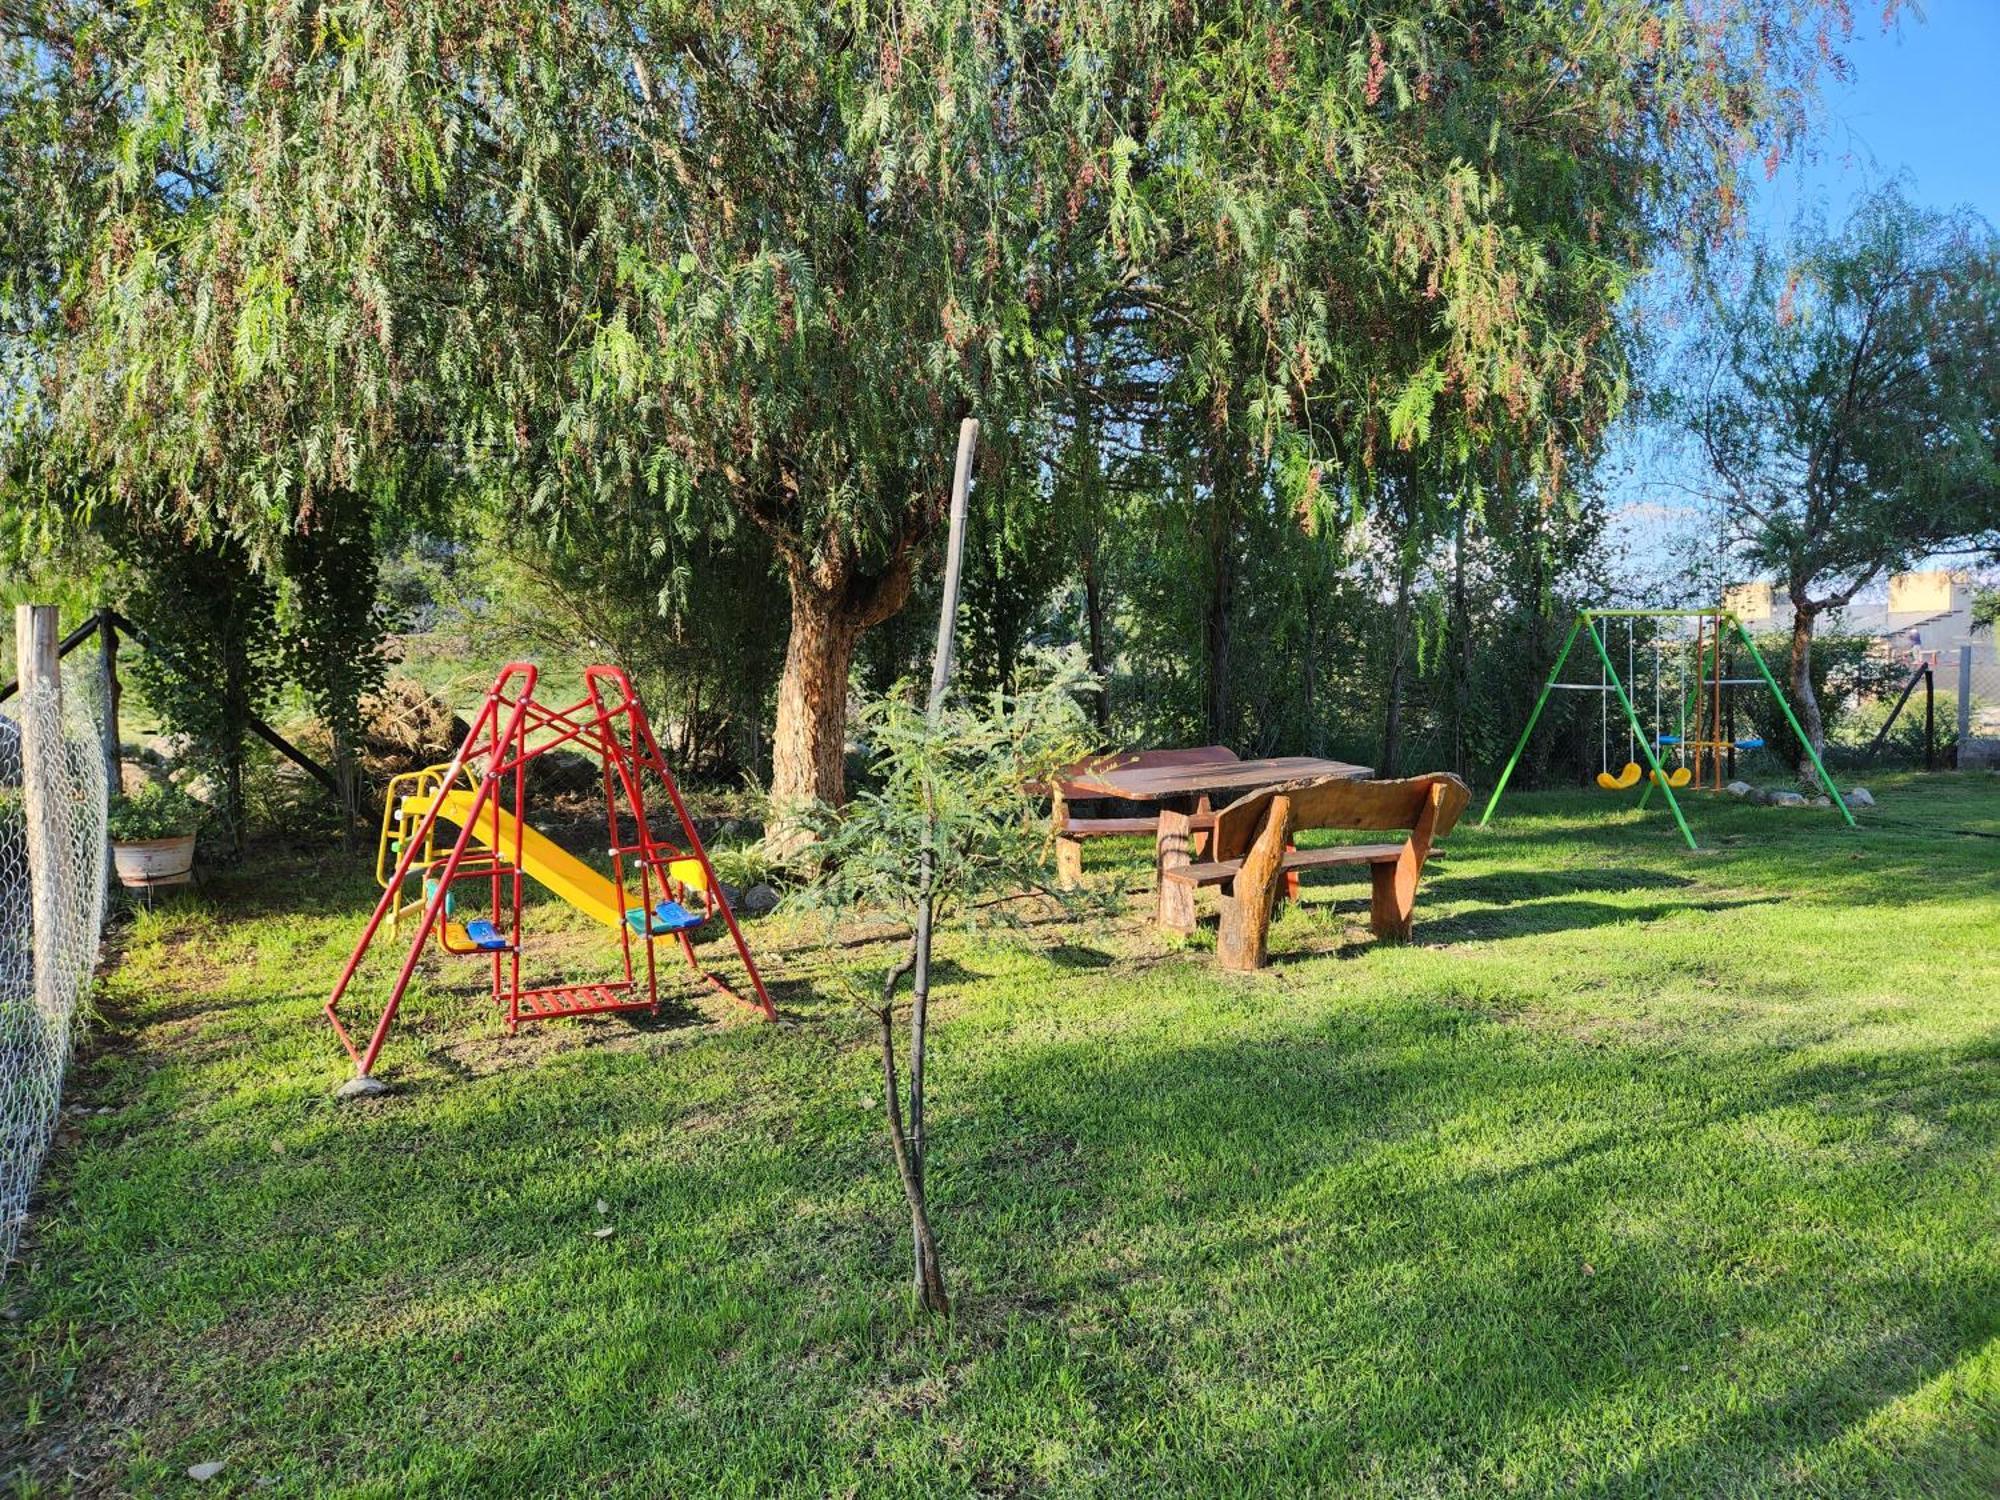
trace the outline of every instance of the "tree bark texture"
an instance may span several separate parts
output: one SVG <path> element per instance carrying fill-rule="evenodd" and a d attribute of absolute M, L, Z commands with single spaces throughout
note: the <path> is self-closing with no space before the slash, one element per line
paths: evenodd
<path fill-rule="evenodd" d="M 1824 754 L 1824 720 L 1812 681 L 1811 652 L 1817 609 L 1795 603 L 1800 595 L 1795 595 L 1791 648 L 1791 685 L 1801 724 L 1815 754 Z M 1801 779 L 1816 783 L 1817 774 L 1810 756 L 1802 755 L 1797 763 Z"/>
<path fill-rule="evenodd" d="M 827 562 L 790 569 L 791 629 L 780 685 L 772 756 L 772 800 L 780 807 L 816 800 L 836 805 L 844 800 L 844 766 L 849 674 L 857 647 L 865 631 L 901 610 L 910 593 L 913 558 L 906 550 L 882 574 L 866 575 L 855 564 Z"/>

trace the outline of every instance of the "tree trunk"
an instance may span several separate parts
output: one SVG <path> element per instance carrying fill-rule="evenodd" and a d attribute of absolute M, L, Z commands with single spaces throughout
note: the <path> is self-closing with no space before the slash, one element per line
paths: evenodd
<path fill-rule="evenodd" d="M 1377 775 L 1385 780 L 1399 776 L 1402 730 L 1402 709 L 1415 564 L 1414 554 L 1406 554 L 1399 565 L 1397 593 L 1392 619 L 1390 649 L 1390 668 L 1386 687 L 1382 749 Z"/>
<path fill-rule="evenodd" d="M 887 974 L 883 989 L 883 1003 L 877 1012 L 885 1097 L 885 1116 L 894 1160 L 911 1216 L 914 1258 L 914 1287 L 920 1307 L 935 1314 L 949 1314 L 950 1303 L 943 1281 L 939 1254 L 930 1220 L 920 1154 L 906 1127 L 897 1075 L 894 1023 L 894 997 L 901 979 L 916 966 L 918 947 L 914 937 L 909 951 Z"/>
<path fill-rule="evenodd" d="M 913 543 L 905 545 L 881 573 L 865 574 L 851 557 L 826 557 L 814 564 L 796 563 L 790 568 L 791 629 L 781 678 L 772 753 L 772 801 L 779 809 L 815 800 L 834 805 L 844 802 L 844 758 L 849 675 L 857 645 L 866 630 L 896 614 L 908 600 L 913 576 Z"/>
<path fill-rule="evenodd" d="M 1469 717 L 1471 688 L 1471 666 L 1469 605 L 1465 572 L 1466 526 L 1462 505 L 1456 519 L 1452 590 L 1454 647 L 1453 720 L 1453 769 L 1462 779 L 1470 775 L 1466 725 Z"/>
<path fill-rule="evenodd" d="M 1800 594 L 1795 592 L 1791 650 L 1791 686 L 1801 725 L 1815 754 L 1824 754 L 1824 721 L 1812 682 L 1811 647 L 1817 610 L 1797 604 Z M 1809 784 L 1815 784 L 1817 775 L 1811 757 L 1802 755 L 1798 763 L 1799 777 Z"/>
<path fill-rule="evenodd" d="M 785 663 L 780 681 L 772 757 L 772 798 L 781 807 L 817 800 L 835 805 L 844 800 L 844 755 L 849 673 L 862 628 L 844 616 L 837 602 L 811 586 L 794 581 L 791 596 L 791 626 Z"/>
<path fill-rule="evenodd" d="M 1232 491 L 1226 495 L 1210 497 L 1218 509 L 1209 538 L 1209 588 L 1204 617 L 1205 656 L 1208 672 L 1205 711 L 1207 738 L 1213 744 L 1229 743 L 1231 722 L 1231 622 L 1236 575 L 1234 496 Z"/>
<path fill-rule="evenodd" d="M 1306 753 L 1313 756 L 1323 756 L 1325 752 L 1325 736 L 1319 713 L 1318 694 L 1318 656 L 1319 652 L 1318 603 L 1319 594 L 1317 588 L 1310 588 L 1304 603 L 1305 647 L 1301 663 L 1302 708 L 1305 724 Z"/>
<path fill-rule="evenodd" d="M 1100 686 L 1094 697 L 1094 721 L 1101 734 L 1108 731 L 1110 720 L 1109 671 L 1105 648 L 1103 591 L 1095 543 L 1086 541 L 1081 561 L 1084 590 L 1085 615 L 1090 669 Z"/>

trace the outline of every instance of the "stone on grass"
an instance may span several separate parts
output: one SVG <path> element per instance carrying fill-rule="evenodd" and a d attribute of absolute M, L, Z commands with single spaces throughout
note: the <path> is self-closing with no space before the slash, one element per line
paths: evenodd
<path fill-rule="evenodd" d="M 1739 780 L 1729 782 L 1724 789 L 1728 794 L 1738 797 L 1745 797 L 1754 792 L 1755 788 L 1749 783 Z"/>
<path fill-rule="evenodd" d="M 390 1092 L 389 1086 L 372 1076 L 363 1074 L 350 1079 L 336 1091 L 336 1100 L 347 1100 L 378 1097 Z"/>
<path fill-rule="evenodd" d="M 217 1476 L 225 1466 L 222 1461 L 211 1461 L 192 1465 L 186 1471 L 188 1478 L 197 1481 L 206 1481 Z"/>
<path fill-rule="evenodd" d="M 1845 795 L 1844 799 L 1849 807 L 1870 807 L 1875 806 L 1876 802 L 1871 793 L 1866 787 L 1857 786 L 1849 790 Z"/>
<path fill-rule="evenodd" d="M 1770 794 L 1770 805 L 1785 807 L 1796 807 L 1809 805 L 1807 799 L 1801 792 L 1781 789 Z"/>
<path fill-rule="evenodd" d="M 749 888 L 743 895 L 741 906 L 748 915 L 759 916 L 772 912 L 779 904 L 779 896 L 770 885 L 761 882 Z"/>

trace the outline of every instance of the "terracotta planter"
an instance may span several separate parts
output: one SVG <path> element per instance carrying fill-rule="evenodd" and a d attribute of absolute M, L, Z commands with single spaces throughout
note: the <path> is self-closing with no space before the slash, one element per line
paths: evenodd
<path fill-rule="evenodd" d="M 113 844 L 114 865 L 121 884 L 131 889 L 184 884 L 190 880 L 195 850 L 196 837 L 191 834 L 163 839 Z"/>

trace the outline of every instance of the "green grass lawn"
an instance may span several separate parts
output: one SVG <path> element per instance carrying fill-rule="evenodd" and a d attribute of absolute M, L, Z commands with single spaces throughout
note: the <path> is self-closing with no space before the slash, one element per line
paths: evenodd
<path fill-rule="evenodd" d="M 1273 931 L 1274 965 L 1253 977 L 1217 973 L 1206 932 L 1181 952 L 1136 919 L 1097 929 L 1034 928 L 1029 945 L 947 939 L 933 1065 L 933 1189 L 957 1318 L 929 1327 L 908 1310 L 906 1221 L 886 1163 L 871 1035 L 828 966 L 877 963 L 880 948 L 821 953 L 780 916 L 752 927 L 786 1020 L 772 1028 L 710 996 L 656 1020 L 600 1019 L 502 1037 L 468 970 L 430 967 L 382 1061 L 391 1097 L 336 1105 L 346 1063 L 318 1010 L 371 894 L 359 859 L 278 852 L 124 928 L 24 1253 L 1 1287 L 6 1463 L 19 1492 L 432 1495 L 1994 1495 L 2000 1477 L 2000 779 L 1885 777 L 1858 834 L 1833 815 L 1690 799 L 1708 853 L 1687 855 L 1667 820 L 1602 794 L 1518 798 L 1492 830 L 1463 827 L 1432 866 L 1413 947 L 1371 945 L 1362 883 L 1315 881 Z M 580 971 L 604 951 L 598 938 L 546 907 L 548 964 Z M 1091 866 L 1137 880 L 1143 857 L 1092 848 Z"/>

